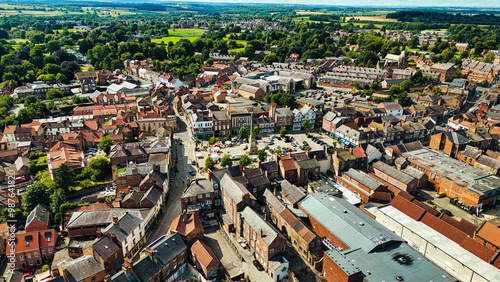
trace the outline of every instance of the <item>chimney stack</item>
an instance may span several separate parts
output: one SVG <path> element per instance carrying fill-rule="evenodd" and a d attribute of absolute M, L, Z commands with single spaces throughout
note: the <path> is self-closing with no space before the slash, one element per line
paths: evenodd
<path fill-rule="evenodd" d="M 262 239 L 263 235 L 263 229 L 260 229 L 260 236 Z"/>
<path fill-rule="evenodd" d="M 198 184 L 198 178 L 196 178 L 195 181 L 196 184 Z"/>
<path fill-rule="evenodd" d="M 111 233 L 110 238 L 111 236 L 111 239 L 113 242 L 118 244 L 116 234 L 115 233 Z"/>
<path fill-rule="evenodd" d="M 113 216 L 113 222 L 114 226 L 119 227 L 119 223 L 118 218 L 117 216 Z"/>

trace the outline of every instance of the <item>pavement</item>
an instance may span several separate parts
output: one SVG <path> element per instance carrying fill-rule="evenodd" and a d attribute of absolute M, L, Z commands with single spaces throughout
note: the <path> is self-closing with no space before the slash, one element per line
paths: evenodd
<path fill-rule="evenodd" d="M 205 229 L 205 241 L 214 253 L 225 269 L 229 273 L 230 277 L 234 277 L 242 273 L 242 262 L 234 250 L 230 246 L 229 244 L 223 236 L 222 231 L 217 227 L 210 227 Z"/>
<path fill-rule="evenodd" d="M 478 217 L 469 213 L 469 212 L 462 209 L 457 206 L 453 205 L 448 197 L 436 198 L 437 192 L 429 189 L 420 189 L 419 192 L 420 196 L 424 201 L 422 202 L 434 208 L 439 211 L 439 210 L 444 209 L 451 211 L 453 219 L 460 221 L 462 219 L 464 219 L 478 226 L 479 226 L 485 221 L 491 218 L 487 215 L 483 214 Z M 427 203 L 427 200 L 432 200 L 433 204 Z M 498 214 L 498 210 L 493 209 L 489 211 L 496 211 Z"/>

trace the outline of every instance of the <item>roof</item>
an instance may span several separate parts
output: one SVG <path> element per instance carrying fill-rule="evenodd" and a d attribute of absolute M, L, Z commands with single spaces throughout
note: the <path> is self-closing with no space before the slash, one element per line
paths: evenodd
<path fill-rule="evenodd" d="M 250 192 L 240 183 L 231 178 L 229 175 L 225 174 L 222 179 L 220 183 L 221 184 L 221 188 L 225 191 L 234 202 L 236 204 L 242 202 L 243 196 L 246 194 L 250 194 Z"/>
<path fill-rule="evenodd" d="M 500 229 L 499 227 L 488 222 L 485 222 L 479 229 L 476 233 L 476 237 L 477 236 L 490 243 L 498 247 L 500 247 Z"/>
<path fill-rule="evenodd" d="M 414 177 L 403 172 L 381 161 L 377 161 L 372 164 L 373 168 L 381 171 L 384 173 L 405 184 L 408 184 L 415 179 Z"/>
<path fill-rule="evenodd" d="M 296 204 L 306 196 L 305 190 L 289 183 L 287 180 L 284 180 L 282 184 L 282 196 L 288 201 L 293 204 Z M 290 185 L 283 185 L 284 183 L 288 183 Z"/>
<path fill-rule="evenodd" d="M 304 160 L 298 161 L 296 162 L 298 166 L 302 169 L 312 169 L 320 167 L 320 166 L 319 162 L 315 159 L 310 159 L 308 160 Z"/>
<path fill-rule="evenodd" d="M 479 168 L 469 165 L 447 156 L 427 149 L 418 150 L 402 153 L 405 158 L 413 164 L 421 167 L 438 175 L 442 178 L 446 178 L 449 181 L 466 189 L 478 195 L 483 195 L 493 190 L 500 189 L 500 179 L 497 177 Z"/>
<path fill-rule="evenodd" d="M 499 168 L 500 170 L 500 160 L 498 160 L 489 156 L 485 155 L 481 155 L 476 161 L 476 167 L 478 163 L 479 164 L 483 166 L 481 167 L 487 167 L 498 170 Z"/>
<path fill-rule="evenodd" d="M 500 273 L 498 269 L 483 260 L 460 246 L 459 243 L 454 242 L 436 230 L 428 226 L 422 222 L 418 222 L 391 206 L 386 206 L 382 207 L 379 207 L 377 213 L 381 213 L 389 217 L 393 220 L 409 229 L 419 237 L 440 249 L 440 251 L 457 260 L 458 264 L 465 265 L 470 269 L 474 269 L 475 272 L 481 276 L 487 281 L 500 281 Z M 460 242 L 460 243 L 464 242 L 465 238 Z M 468 245 L 466 242 L 464 246 Z"/>
<path fill-rule="evenodd" d="M 300 221 L 289 209 L 285 209 L 284 211 L 280 213 L 280 215 L 287 224 L 302 238 L 308 243 L 312 242 L 316 237 L 315 233 L 313 232 Z"/>
<path fill-rule="evenodd" d="M 173 220 L 168 231 L 168 234 L 178 233 L 186 237 L 188 234 L 199 232 L 203 233 L 204 229 L 198 215 L 194 214 L 181 214 Z"/>
<path fill-rule="evenodd" d="M 110 237 L 106 236 L 102 236 L 104 237 L 97 238 L 93 243 L 92 242 L 93 248 L 101 258 L 104 262 L 105 261 L 111 257 L 116 255 L 121 249 L 121 247 L 113 241 Z"/>
<path fill-rule="evenodd" d="M 105 270 L 102 265 L 98 262 L 92 257 L 88 255 L 86 255 L 69 262 L 64 267 L 67 269 L 68 273 L 67 275 L 70 282 L 77 282 L 82 281 L 99 273 Z"/>
<path fill-rule="evenodd" d="M 381 182 L 367 174 L 361 171 L 351 168 L 346 172 L 344 174 L 349 177 L 353 179 L 359 183 L 374 191 L 378 189 L 380 187 L 386 186 L 385 184 Z"/>
<path fill-rule="evenodd" d="M 285 210 L 286 208 L 284 204 L 268 189 L 265 189 L 263 196 L 268 206 L 270 206 L 279 214 Z"/>
<path fill-rule="evenodd" d="M 349 275 L 362 272 L 364 277 L 369 276 L 371 281 L 394 281 L 394 275 L 402 276 L 407 281 L 456 281 L 445 272 L 434 265 L 417 252 L 404 243 L 402 239 L 391 231 L 357 208 L 341 198 L 332 197 L 318 193 L 309 195 L 300 204 L 301 208 L 342 242 L 347 245 L 349 249 L 343 250 L 334 247 L 324 253 L 345 271 Z M 412 259 L 412 263 L 404 264 L 397 260 L 397 255 L 404 255 Z"/>
<path fill-rule="evenodd" d="M 260 164 L 260 168 L 265 171 L 273 172 L 277 172 L 279 170 L 279 166 L 277 162 L 278 161 L 270 161 L 268 162 L 262 163 Z"/>
<path fill-rule="evenodd" d="M 126 201 L 130 200 L 137 203 L 141 203 L 140 202 L 144 195 L 142 193 L 134 191 L 133 191 L 129 193 L 123 198 L 122 202 L 126 202 Z"/>
<path fill-rule="evenodd" d="M 187 249 L 186 245 L 179 234 L 172 234 L 170 235 L 164 235 L 152 243 L 148 247 L 156 251 L 155 257 L 157 262 L 161 267 L 165 266 L 174 258 Z"/>
<path fill-rule="evenodd" d="M 213 252 L 210 247 L 209 247 L 204 243 L 197 239 L 196 240 L 192 245 L 190 250 L 192 254 L 196 257 L 197 262 L 204 266 L 206 268 L 219 264 L 219 261 L 216 256 Z"/>
<path fill-rule="evenodd" d="M 216 192 L 215 191 L 212 184 L 210 180 L 206 179 L 198 179 L 192 181 L 189 186 L 182 195 L 181 198 L 192 197 L 194 197 L 200 194 L 212 193 Z"/>
<path fill-rule="evenodd" d="M 46 207 L 42 204 L 38 204 L 29 214 L 26 221 L 26 227 L 27 227 L 31 224 L 34 219 L 44 222 L 48 227 L 50 218 L 50 213 L 47 207 Z"/>
<path fill-rule="evenodd" d="M 84 226 L 106 224 L 112 223 L 114 215 L 120 219 L 127 217 L 133 217 L 139 219 L 141 222 L 145 217 L 149 211 L 148 209 L 127 209 L 115 208 L 111 209 L 92 211 L 87 211 L 77 212 L 73 213 L 73 214 L 68 222 L 67 227 Z"/>
<path fill-rule="evenodd" d="M 454 144 L 460 145 L 469 143 L 469 140 L 470 139 L 459 133 L 463 131 L 456 132 L 458 131 L 450 131 L 444 133 L 450 141 Z"/>
<path fill-rule="evenodd" d="M 244 223 L 248 224 L 251 229 L 254 230 L 266 245 L 270 246 L 278 236 L 278 232 L 270 226 L 268 222 L 267 222 L 251 208 L 246 206 L 241 213 L 242 218 Z M 262 236 L 260 236 L 260 232 L 262 232 Z"/>

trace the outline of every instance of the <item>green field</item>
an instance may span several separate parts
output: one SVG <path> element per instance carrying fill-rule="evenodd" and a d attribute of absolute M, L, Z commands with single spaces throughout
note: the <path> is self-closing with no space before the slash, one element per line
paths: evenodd
<path fill-rule="evenodd" d="M 245 48 L 238 48 L 234 49 L 229 49 L 228 52 L 230 53 L 234 53 L 241 52 L 245 50 Z"/>
<path fill-rule="evenodd" d="M 187 39 L 191 41 L 192 42 L 198 38 L 202 37 L 201 36 L 205 31 L 206 30 L 198 29 L 175 29 L 173 30 L 169 30 L 169 36 L 164 37 L 160 38 L 152 39 L 151 42 L 156 43 L 160 43 L 166 44 L 169 42 L 177 43 L 179 40 L 183 39 Z"/>
<path fill-rule="evenodd" d="M 23 43 L 28 42 L 28 39 L 12 39 L 7 41 L 9 42 L 9 43 L 18 45 Z"/>

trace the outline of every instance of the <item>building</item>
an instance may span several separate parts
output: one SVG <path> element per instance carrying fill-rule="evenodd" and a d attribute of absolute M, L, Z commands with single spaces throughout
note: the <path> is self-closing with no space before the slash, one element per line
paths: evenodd
<path fill-rule="evenodd" d="M 464 208 L 471 210 L 478 208 L 485 210 L 490 208 L 497 203 L 500 193 L 500 179 L 493 175 L 483 170 L 461 162 L 457 160 L 436 152 L 424 149 L 420 149 L 402 154 L 407 159 L 411 166 L 416 168 L 426 173 L 428 177 L 428 182 L 431 183 L 438 192 L 442 192 L 451 198 L 461 202 Z"/>
<path fill-rule="evenodd" d="M 215 202 L 214 204 L 215 196 L 215 191 L 213 185 L 209 179 L 196 179 L 190 183 L 180 198 L 181 204 L 181 210 L 184 212 L 196 212 L 197 214 L 201 214 L 203 218 L 212 219 L 215 217 Z"/>
<path fill-rule="evenodd" d="M 391 198 L 387 185 L 381 182 L 367 174 L 362 171 L 360 171 L 352 168 L 347 171 L 340 177 L 337 177 L 337 182 L 342 185 L 346 187 L 353 192 L 360 198 L 362 203 L 366 203 L 373 200 L 376 201 L 382 200 L 384 196 L 388 197 L 389 202 Z"/>
<path fill-rule="evenodd" d="M 297 181 L 297 175 L 298 175 L 297 171 L 297 167 L 293 159 L 289 156 L 284 156 L 280 158 L 279 159 L 279 164 L 280 174 L 282 178 L 290 182 L 291 183 L 296 183 Z"/>
<path fill-rule="evenodd" d="M 173 221 L 167 233 L 168 234 L 172 234 L 176 233 L 180 234 L 182 238 L 186 244 L 191 244 L 194 240 L 198 239 L 202 239 L 204 235 L 204 229 L 201 221 L 196 213 L 187 214 L 183 213 L 176 217 Z"/>
<path fill-rule="evenodd" d="M 28 232 L 32 232 L 36 231 L 49 229 L 51 225 L 51 222 L 52 216 L 48 209 L 48 208 L 41 204 L 38 204 L 29 214 L 26 220 L 25 229 Z"/>
<path fill-rule="evenodd" d="M 191 258 L 194 264 L 199 271 L 208 279 L 210 279 L 216 276 L 218 271 L 220 267 L 220 263 L 216 256 L 210 248 L 203 242 L 197 239 L 191 246 Z"/>
<path fill-rule="evenodd" d="M 500 273 L 498 269 L 488 263 L 488 262 L 472 253 L 436 230 L 432 228 L 422 221 L 418 221 L 392 206 L 388 205 L 378 209 L 376 213 L 376 220 L 391 230 L 391 236 L 399 236 L 408 242 L 411 246 L 425 257 L 441 267 L 451 275 L 461 281 L 496 281 L 500 279 Z M 463 240 L 472 240 L 470 237 Z M 480 248 L 475 247 L 476 251 Z"/>
<path fill-rule="evenodd" d="M 149 246 L 145 248 L 139 260 L 132 264 L 131 261 L 126 260 L 122 267 L 121 271 L 111 277 L 111 281 L 127 281 L 131 282 L 136 281 L 165 281 L 170 282 L 175 280 L 187 270 L 188 249 L 179 234 L 173 234 L 171 235 L 164 235 L 152 242 Z"/>
<path fill-rule="evenodd" d="M 275 105 L 271 106 L 270 114 L 270 118 L 274 118 L 275 124 L 278 129 L 282 127 L 289 128 L 293 125 L 293 113 L 290 108 L 286 107 L 287 108 L 277 108 Z"/>
<path fill-rule="evenodd" d="M 1 139 L 5 142 L 11 142 L 16 141 L 20 142 L 27 141 L 31 141 L 32 137 L 36 135 L 35 129 L 31 127 L 23 127 L 16 125 L 6 125 L 4 129 L 3 135 L 3 139 Z"/>
<path fill-rule="evenodd" d="M 52 258 L 55 252 L 58 237 L 58 233 L 52 229 L 47 230 L 42 230 L 20 234 L 15 236 L 15 259 L 14 263 L 16 269 L 21 270 L 28 267 L 33 267 L 40 266 L 45 261 Z"/>
<path fill-rule="evenodd" d="M 106 274 L 113 275 L 119 271 L 124 261 L 123 252 L 121 246 L 117 242 L 117 236 L 104 236 L 94 240 L 84 251 L 84 255 L 89 255 L 93 257 L 105 270 Z"/>
<path fill-rule="evenodd" d="M 431 66 L 429 70 L 431 72 L 435 72 L 440 73 L 440 81 L 443 82 L 448 82 L 452 81 L 456 74 L 456 68 L 454 64 L 452 63 L 445 63 L 443 64 L 439 63 Z"/>
<path fill-rule="evenodd" d="M 469 139 L 465 135 L 463 131 L 449 131 L 447 132 L 439 133 L 431 136 L 430 141 L 429 147 L 434 150 L 441 151 L 447 155 L 451 157 L 456 157 L 459 152 L 464 150 L 469 143 Z"/>
<path fill-rule="evenodd" d="M 213 122 L 213 126 L 214 136 L 218 137 L 222 137 L 224 138 L 228 136 L 228 135 L 231 131 L 231 118 L 227 112 L 225 111 L 211 111 L 211 115 Z"/>
<path fill-rule="evenodd" d="M 434 265 L 417 252 L 404 243 L 403 239 L 396 235 L 369 216 L 343 199 L 320 193 L 309 195 L 299 204 L 300 209 L 304 211 L 308 216 L 314 232 L 323 239 L 323 243 L 328 250 L 324 253 L 323 268 L 323 276 L 328 282 L 347 281 L 429 281 L 455 281 L 455 279 Z"/>
<path fill-rule="evenodd" d="M 484 246 L 492 250 L 496 251 L 500 250 L 500 230 L 499 226 L 492 223 L 486 221 L 475 231 L 474 236 L 474 240 L 480 243 Z"/>
<path fill-rule="evenodd" d="M 240 85 L 237 91 L 238 95 L 240 95 L 246 99 L 263 101 L 264 95 L 265 97 L 265 92 L 262 88 L 246 84 L 241 84 L 243 85 Z"/>
<path fill-rule="evenodd" d="M 234 180 L 230 175 L 226 174 L 222 178 L 220 182 L 220 186 L 224 208 L 229 221 L 228 225 L 233 224 L 237 225 L 241 224 L 240 219 L 238 212 L 240 212 L 247 206 L 256 206 L 256 199 L 247 189 L 244 185 L 239 182 Z"/>
<path fill-rule="evenodd" d="M 286 248 L 286 239 L 250 207 L 246 206 L 239 215 L 242 223 L 236 226 L 238 235 L 246 240 L 248 243 L 249 250 L 253 255 L 262 265 L 267 273 L 270 267 L 269 263 L 272 258 Z"/>
<path fill-rule="evenodd" d="M 399 189 L 404 191 L 410 194 L 412 194 L 417 190 L 418 182 L 416 178 L 381 161 L 376 162 L 372 163 L 372 168 L 376 176 Z"/>
<path fill-rule="evenodd" d="M 376 107 L 384 109 L 386 111 L 387 115 L 391 115 L 395 117 L 399 118 L 403 116 L 403 109 L 399 103 L 395 102 L 385 102 L 381 103 Z"/>
<path fill-rule="evenodd" d="M 71 145 L 64 142 L 57 142 L 50 150 L 47 156 L 49 174 L 53 180 L 55 176 L 54 174 L 61 164 L 66 164 L 70 168 L 76 170 L 81 169 L 85 167 L 84 160 L 84 156 L 83 152 L 76 150 L 74 146 Z"/>
<path fill-rule="evenodd" d="M 104 277 L 106 276 L 106 272 L 103 266 L 95 259 L 91 255 L 86 255 L 71 261 L 64 264 L 59 267 L 59 272 L 60 274 L 66 282 L 80 281 L 87 282 L 100 281 L 104 281 Z"/>

